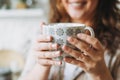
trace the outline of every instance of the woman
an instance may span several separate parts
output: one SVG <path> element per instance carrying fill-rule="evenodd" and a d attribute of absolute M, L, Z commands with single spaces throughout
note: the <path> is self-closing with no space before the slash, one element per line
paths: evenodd
<path fill-rule="evenodd" d="M 64 60 L 66 62 L 66 66 L 64 70 L 64 80 L 119 80 L 120 78 L 120 52 L 118 51 L 120 43 L 120 33 L 119 29 L 120 27 L 119 23 L 120 19 L 120 12 L 116 5 L 117 5 L 118 1 L 116 0 L 50 0 L 50 4 L 51 8 L 50 13 L 50 22 L 53 23 L 63 22 L 80 23 L 87 24 L 85 25 L 90 26 L 94 29 L 96 36 L 95 38 L 94 38 L 86 34 L 78 34 L 77 37 L 78 38 L 68 37 L 68 42 L 70 43 L 79 49 L 83 52 L 83 54 L 79 54 L 82 53 L 69 47 L 65 45 L 62 48 L 63 51 L 70 55 L 74 57 L 75 58 L 71 58 L 65 57 Z M 48 78 L 51 80 L 55 80 L 49 75 L 54 75 L 54 72 L 50 74 L 51 67 L 55 65 L 56 65 L 60 66 L 63 62 L 59 61 L 52 60 L 53 57 L 57 57 L 61 55 L 62 53 L 56 49 L 60 48 L 59 47 L 59 46 L 60 45 L 51 43 L 52 39 L 53 40 L 52 36 L 48 36 L 40 35 L 36 41 L 36 46 L 32 47 L 34 48 L 29 57 L 24 71 L 23 70 L 23 75 L 22 80 L 48 80 Z M 37 59 L 36 63 L 34 58 L 33 58 L 33 55 L 36 55 Z M 91 46 L 92 44 L 92 48 L 88 48 L 89 43 Z M 52 48 L 53 52 L 49 52 Z"/>

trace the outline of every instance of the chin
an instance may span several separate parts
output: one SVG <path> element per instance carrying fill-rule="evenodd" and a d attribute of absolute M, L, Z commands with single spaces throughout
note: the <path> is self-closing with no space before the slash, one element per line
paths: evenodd
<path fill-rule="evenodd" d="M 80 11 L 70 11 L 69 14 L 72 19 L 81 20 L 85 17 L 84 12 Z"/>

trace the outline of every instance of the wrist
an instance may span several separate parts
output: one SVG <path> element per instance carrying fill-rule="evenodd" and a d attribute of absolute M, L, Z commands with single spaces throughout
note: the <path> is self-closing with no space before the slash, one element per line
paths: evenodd
<path fill-rule="evenodd" d="M 48 67 L 40 65 L 39 64 L 35 64 L 35 66 L 31 72 L 32 73 L 28 76 L 32 76 L 30 78 L 32 79 L 26 79 L 29 80 L 47 80 L 49 75 L 50 69 L 50 67 L 46 66 Z"/>
<path fill-rule="evenodd" d="M 103 70 L 102 69 L 99 73 L 93 74 L 89 74 L 90 77 L 91 75 L 92 80 L 113 80 L 112 76 L 111 76 L 110 72 L 107 68 Z"/>

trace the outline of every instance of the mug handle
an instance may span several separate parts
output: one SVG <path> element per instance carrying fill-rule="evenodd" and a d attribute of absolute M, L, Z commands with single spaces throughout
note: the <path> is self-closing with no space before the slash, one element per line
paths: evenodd
<path fill-rule="evenodd" d="M 86 25 L 85 30 L 89 30 L 92 37 L 95 37 L 95 35 L 94 31 L 91 27 L 87 26 Z"/>

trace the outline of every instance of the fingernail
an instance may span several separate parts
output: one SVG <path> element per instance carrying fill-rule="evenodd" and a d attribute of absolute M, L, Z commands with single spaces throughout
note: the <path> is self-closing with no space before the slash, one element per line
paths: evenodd
<path fill-rule="evenodd" d="M 76 35 L 79 37 L 82 37 L 82 34 L 80 33 Z"/>
<path fill-rule="evenodd" d="M 73 41 L 72 37 L 68 37 L 68 39 L 66 40 L 73 42 L 74 40 Z"/>
<path fill-rule="evenodd" d="M 57 65 L 61 65 L 63 63 L 60 61 L 55 63 Z"/>
<path fill-rule="evenodd" d="M 62 49 L 64 50 L 68 50 L 67 46 L 65 45 L 63 45 Z"/>
<path fill-rule="evenodd" d="M 58 51 L 54 54 L 60 56 L 62 54 L 60 53 L 62 52 Z"/>
<path fill-rule="evenodd" d="M 57 49 L 58 45 L 55 43 L 56 44 L 52 44 L 52 48 L 53 48 Z"/>
<path fill-rule="evenodd" d="M 63 44 L 62 49 L 65 49 L 65 45 L 64 46 Z"/>

